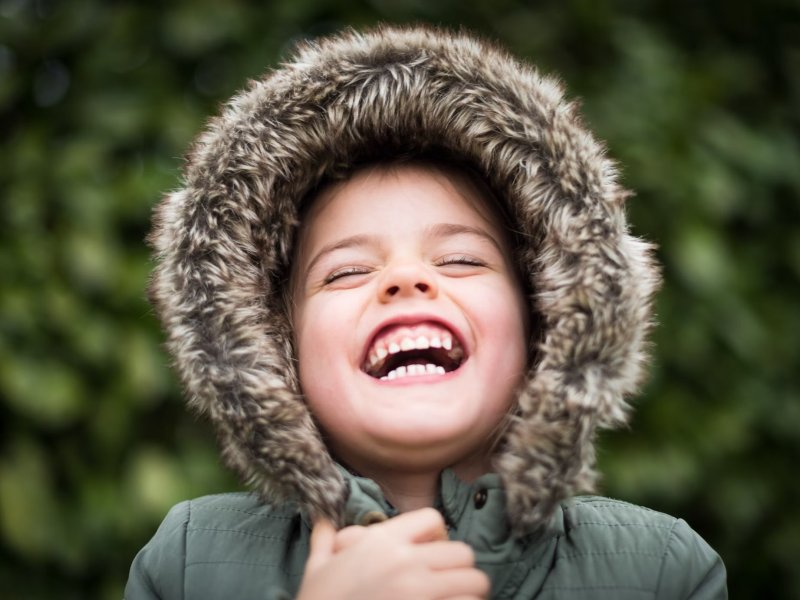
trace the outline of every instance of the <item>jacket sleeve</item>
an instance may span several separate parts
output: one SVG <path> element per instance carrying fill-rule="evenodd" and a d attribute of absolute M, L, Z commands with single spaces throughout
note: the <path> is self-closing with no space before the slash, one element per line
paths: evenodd
<path fill-rule="evenodd" d="M 124 596 L 125 600 L 184 600 L 184 575 L 186 552 L 186 531 L 190 516 L 190 502 L 186 501 L 172 508 L 153 537 L 137 554 L 132 564 Z"/>
<path fill-rule="evenodd" d="M 695 600 L 723 600 L 728 599 L 725 567 L 719 555 L 683 520 L 678 520 L 673 528 L 664 553 L 656 596 L 658 600 L 672 600 L 676 599 Z"/>
<path fill-rule="evenodd" d="M 213 593 L 205 589 L 187 592 L 186 582 L 187 546 L 187 531 L 191 526 L 193 501 L 185 501 L 172 508 L 152 538 L 137 554 L 132 564 L 124 595 L 124 600 L 196 600 L 199 592 L 201 598 L 217 597 Z M 258 597 L 263 600 L 291 600 L 291 595 L 278 585 L 273 585 L 261 590 Z M 238 597 L 236 591 L 232 591 L 230 597 Z"/>

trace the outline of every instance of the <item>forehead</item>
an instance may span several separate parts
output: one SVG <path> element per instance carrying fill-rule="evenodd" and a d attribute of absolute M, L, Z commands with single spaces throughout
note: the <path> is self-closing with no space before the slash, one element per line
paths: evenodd
<path fill-rule="evenodd" d="M 360 228 L 374 229 L 383 227 L 390 233 L 401 233 L 400 222 L 411 220 L 451 223 L 468 221 L 481 225 L 500 241 L 505 237 L 496 201 L 488 187 L 476 177 L 454 167 L 424 164 L 392 164 L 371 166 L 355 171 L 348 179 L 327 185 L 312 198 L 302 221 L 299 239 L 300 249 L 332 237 L 357 233 Z"/>

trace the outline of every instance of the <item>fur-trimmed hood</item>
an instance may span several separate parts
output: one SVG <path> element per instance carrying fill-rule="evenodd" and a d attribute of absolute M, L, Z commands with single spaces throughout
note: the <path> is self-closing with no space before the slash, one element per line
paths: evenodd
<path fill-rule="evenodd" d="M 381 28 L 364 33 L 349 32 L 303 45 L 291 60 L 236 95 L 198 138 L 188 155 L 182 187 L 167 196 L 156 210 L 151 238 L 158 263 L 149 289 L 193 408 L 210 417 L 220 436 L 224 460 L 268 501 L 293 500 L 312 515 L 326 515 L 340 523 L 348 490 L 326 447 L 299 390 L 290 325 L 282 298 L 301 201 L 325 175 L 374 151 L 414 153 L 436 146 L 470 163 L 488 180 L 522 237 L 521 269 L 531 290 L 530 309 L 542 332 L 535 357 L 518 398 L 518 408 L 495 463 L 507 491 L 509 519 L 519 534 L 543 525 L 561 499 L 594 486 L 594 431 L 626 422 L 626 398 L 640 382 L 650 318 L 650 299 L 659 279 L 647 244 L 628 234 L 623 205 L 627 194 L 617 183 L 615 166 L 583 125 L 573 103 L 564 100 L 560 85 L 490 44 L 467 35 L 426 28 Z"/>

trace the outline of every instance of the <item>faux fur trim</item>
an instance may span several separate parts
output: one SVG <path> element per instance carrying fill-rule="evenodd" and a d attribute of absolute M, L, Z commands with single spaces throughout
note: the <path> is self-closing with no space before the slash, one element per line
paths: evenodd
<path fill-rule="evenodd" d="M 522 272 L 529 278 L 531 310 L 543 330 L 537 356 L 519 396 L 519 408 L 507 432 L 496 465 L 507 489 L 509 517 L 517 533 L 533 531 L 548 519 L 560 501 L 578 491 L 590 490 L 595 480 L 593 439 L 597 428 L 624 424 L 628 410 L 626 399 L 641 379 L 651 297 L 659 281 L 649 245 L 628 234 L 623 207 L 627 192 L 617 184 L 615 166 L 581 122 L 574 103 L 564 100 L 560 85 L 492 45 L 467 34 L 432 29 L 383 27 L 366 33 L 349 32 L 303 45 L 289 62 L 252 83 L 225 106 L 221 115 L 211 120 L 188 154 L 183 184 L 157 207 L 150 240 L 158 256 L 150 292 L 193 408 L 209 416 L 219 432 L 224 459 L 268 501 L 295 500 L 304 510 L 341 521 L 347 489 L 303 400 L 296 375 L 290 328 L 281 297 L 301 199 L 330 171 L 376 149 L 411 153 L 439 146 L 474 164 L 503 200 L 523 239 Z"/>

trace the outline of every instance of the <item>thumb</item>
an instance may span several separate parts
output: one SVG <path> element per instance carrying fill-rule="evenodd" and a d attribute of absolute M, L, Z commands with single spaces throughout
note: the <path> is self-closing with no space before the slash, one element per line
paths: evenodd
<path fill-rule="evenodd" d="M 324 518 L 320 518 L 315 521 L 311 533 L 309 545 L 309 554 L 305 568 L 307 573 L 312 572 L 322 567 L 333 554 L 336 529 L 331 521 Z"/>

